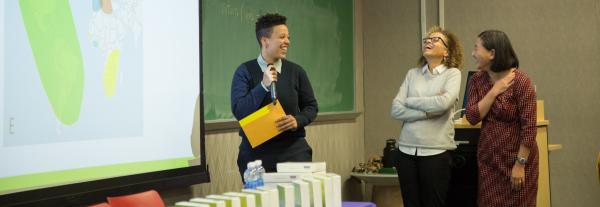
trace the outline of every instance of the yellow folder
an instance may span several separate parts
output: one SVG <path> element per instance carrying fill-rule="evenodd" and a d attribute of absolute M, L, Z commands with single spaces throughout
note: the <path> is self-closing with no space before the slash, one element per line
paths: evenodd
<path fill-rule="evenodd" d="M 255 112 L 240 120 L 239 123 L 248 139 L 253 149 L 254 148 L 276 136 L 281 133 L 276 126 L 276 120 L 282 117 L 286 116 L 285 113 L 278 100 L 275 104 L 269 104 L 263 107 Z"/>

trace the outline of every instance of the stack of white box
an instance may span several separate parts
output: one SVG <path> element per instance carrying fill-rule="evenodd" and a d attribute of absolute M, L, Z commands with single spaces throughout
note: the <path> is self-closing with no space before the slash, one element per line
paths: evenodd
<path fill-rule="evenodd" d="M 230 192 L 219 195 L 210 195 L 205 198 L 194 198 L 189 201 L 178 202 L 174 205 L 177 207 L 192 207 L 196 206 L 203 207 L 341 207 L 341 176 L 331 173 L 326 173 L 326 164 L 323 162 L 307 163 L 297 162 L 277 163 L 277 173 L 265 173 L 264 178 L 265 186 L 254 189 L 243 189 L 242 192 Z"/>
<path fill-rule="evenodd" d="M 326 173 L 326 162 L 287 162 L 277 164 L 277 173 L 266 173 L 264 177 L 265 186 L 275 186 L 280 190 L 279 194 L 281 199 L 280 207 L 341 207 L 341 176 L 331 173 Z"/>

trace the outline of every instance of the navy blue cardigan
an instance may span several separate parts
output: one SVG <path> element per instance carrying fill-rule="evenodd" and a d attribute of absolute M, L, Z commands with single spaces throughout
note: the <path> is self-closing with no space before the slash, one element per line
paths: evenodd
<path fill-rule="evenodd" d="M 242 142 L 240 146 L 240 150 L 250 150 L 254 152 L 259 152 L 270 153 L 283 150 L 299 138 L 305 137 L 305 131 L 304 127 L 311 123 L 315 118 L 318 111 L 318 107 L 311 84 L 305 71 L 298 65 L 290 61 L 282 59 L 281 73 L 278 77 L 277 88 L 278 99 L 282 106 L 286 114 L 293 115 L 296 119 L 298 126 L 296 130 L 289 130 L 284 132 L 254 149 L 252 149 L 244 132 L 240 129 L 239 133 L 242 138 Z M 263 73 L 255 58 L 242 64 L 237 69 L 232 80 L 231 95 L 231 109 L 236 119 L 240 120 L 266 105 L 271 103 L 270 93 L 265 90 L 260 83 L 262 81 Z"/>

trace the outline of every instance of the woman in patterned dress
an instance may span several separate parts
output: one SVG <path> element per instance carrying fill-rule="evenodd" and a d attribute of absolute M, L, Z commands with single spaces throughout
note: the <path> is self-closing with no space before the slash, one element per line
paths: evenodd
<path fill-rule="evenodd" d="M 488 30 L 479 34 L 472 53 L 477 65 L 478 72 L 474 74 L 471 80 L 466 111 L 467 120 L 474 125 L 482 121 L 481 133 L 477 150 L 478 174 L 478 206 L 485 207 L 520 207 L 525 206 L 532 207 L 536 205 L 536 200 L 538 181 L 538 150 L 536 140 L 536 94 L 530 79 L 524 72 L 518 69 L 519 61 L 506 34 L 496 30 Z"/>

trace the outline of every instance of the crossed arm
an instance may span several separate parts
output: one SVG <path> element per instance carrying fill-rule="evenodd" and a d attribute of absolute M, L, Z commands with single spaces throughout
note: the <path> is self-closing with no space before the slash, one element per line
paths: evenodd
<path fill-rule="evenodd" d="M 395 119 L 410 122 L 431 118 L 441 114 L 451 108 L 457 99 L 460 88 L 460 71 L 456 70 L 449 70 L 450 74 L 443 87 L 442 91 L 434 96 L 424 97 L 408 97 L 408 90 L 410 90 L 410 83 L 412 79 L 410 71 L 407 75 L 392 103 L 391 117 Z"/>

